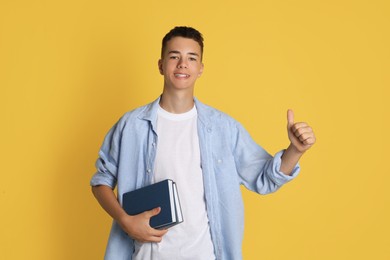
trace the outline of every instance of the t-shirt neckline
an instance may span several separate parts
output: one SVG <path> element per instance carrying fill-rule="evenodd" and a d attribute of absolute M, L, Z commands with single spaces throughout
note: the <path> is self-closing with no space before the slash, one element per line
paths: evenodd
<path fill-rule="evenodd" d="M 158 115 L 164 118 L 175 121 L 181 121 L 185 120 L 190 119 L 197 115 L 197 112 L 195 104 L 192 109 L 186 112 L 178 114 L 169 112 L 165 110 L 158 104 Z"/>

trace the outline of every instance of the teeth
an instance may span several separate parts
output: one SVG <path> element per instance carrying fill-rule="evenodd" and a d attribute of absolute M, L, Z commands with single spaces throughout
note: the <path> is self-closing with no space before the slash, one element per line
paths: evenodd
<path fill-rule="evenodd" d="M 184 78 L 188 77 L 188 75 L 184 74 L 173 74 L 177 77 Z"/>

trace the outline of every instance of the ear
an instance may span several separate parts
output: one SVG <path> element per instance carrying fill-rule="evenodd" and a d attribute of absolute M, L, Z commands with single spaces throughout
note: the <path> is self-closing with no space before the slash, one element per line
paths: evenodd
<path fill-rule="evenodd" d="M 201 63 L 201 67 L 199 73 L 198 74 L 198 78 L 201 77 L 202 74 L 204 69 L 204 65 L 205 64 Z"/>
<path fill-rule="evenodd" d="M 163 67 L 162 64 L 163 66 L 162 62 L 163 64 L 162 59 L 159 59 L 158 62 L 158 66 L 160 74 L 163 75 Z"/>

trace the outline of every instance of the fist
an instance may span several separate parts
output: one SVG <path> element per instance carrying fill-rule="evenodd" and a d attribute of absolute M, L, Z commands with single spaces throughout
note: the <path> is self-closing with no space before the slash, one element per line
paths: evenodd
<path fill-rule="evenodd" d="M 291 143 L 295 148 L 299 152 L 303 153 L 309 149 L 316 141 L 316 138 L 312 129 L 307 123 L 303 122 L 299 122 L 295 123 L 294 120 L 294 114 L 293 112 L 290 108 L 287 112 L 287 121 L 288 137 Z"/>

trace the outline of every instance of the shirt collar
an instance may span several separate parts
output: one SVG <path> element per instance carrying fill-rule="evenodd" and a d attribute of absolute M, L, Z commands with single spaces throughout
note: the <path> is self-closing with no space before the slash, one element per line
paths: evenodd
<path fill-rule="evenodd" d="M 159 96 L 156 100 L 146 106 L 144 110 L 140 113 L 139 118 L 145 120 L 150 121 L 152 126 L 153 130 L 156 130 L 157 122 L 157 112 L 159 103 L 161 96 Z M 198 114 L 198 118 L 199 120 L 204 126 L 209 127 L 211 126 L 212 118 L 213 114 L 214 114 L 212 109 L 208 106 L 199 101 L 196 97 L 194 97 L 194 101 Z"/>

